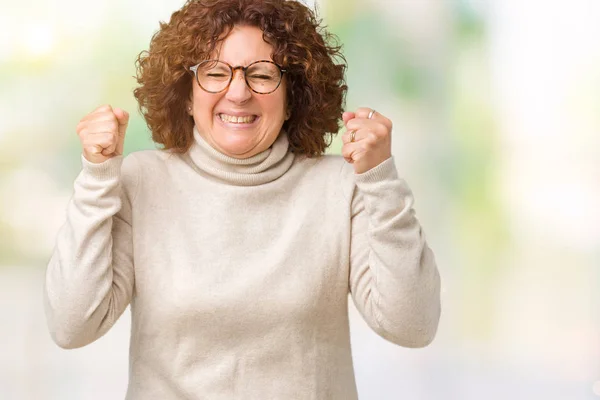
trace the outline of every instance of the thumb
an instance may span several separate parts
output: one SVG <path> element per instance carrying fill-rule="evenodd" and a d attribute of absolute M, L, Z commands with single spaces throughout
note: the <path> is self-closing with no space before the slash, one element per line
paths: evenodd
<path fill-rule="evenodd" d="M 125 136 L 129 120 L 129 114 L 125 110 L 118 108 L 114 108 L 113 113 L 117 119 L 119 124 L 118 130 L 119 138 L 115 150 L 115 154 L 122 155 L 124 151 L 124 146 Z"/>
<path fill-rule="evenodd" d="M 344 124 L 347 124 L 351 119 L 355 118 L 355 114 L 356 113 L 347 111 L 343 113 L 342 118 L 344 122 Z"/>
<path fill-rule="evenodd" d="M 126 111 L 120 108 L 115 108 L 114 107 L 113 112 L 118 121 L 119 125 L 119 134 L 122 138 L 123 137 L 125 136 L 125 132 L 127 128 L 129 120 L 129 113 Z"/>

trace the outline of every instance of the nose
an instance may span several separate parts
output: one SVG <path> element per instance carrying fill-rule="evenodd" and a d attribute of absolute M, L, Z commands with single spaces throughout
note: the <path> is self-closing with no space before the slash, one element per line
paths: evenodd
<path fill-rule="evenodd" d="M 244 76 L 243 71 L 237 69 L 234 73 L 232 80 L 227 90 L 226 94 L 226 98 L 231 101 L 235 103 L 243 103 L 251 98 L 252 94 L 249 88 L 246 83 Z"/>

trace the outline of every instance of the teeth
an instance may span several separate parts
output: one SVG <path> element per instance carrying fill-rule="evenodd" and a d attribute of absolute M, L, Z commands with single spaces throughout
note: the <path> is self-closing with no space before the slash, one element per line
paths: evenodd
<path fill-rule="evenodd" d="M 224 114 L 219 114 L 220 117 L 222 121 L 230 123 L 249 123 L 253 122 L 256 118 L 256 116 L 252 115 L 240 117 L 232 116 Z"/>

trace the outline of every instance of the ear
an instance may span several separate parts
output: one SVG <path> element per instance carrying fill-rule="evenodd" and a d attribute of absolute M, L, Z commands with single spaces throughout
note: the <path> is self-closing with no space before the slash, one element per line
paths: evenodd
<path fill-rule="evenodd" d="M 187 115 L 193 116 L 193 109 L 192 104 L 188 103 L 186 107 L 186 112 L 189 114 Z"/>
<path fill-rule="evenodd" d="M 286 111 L 285 121 L 286 119 L 286 121 L 289 120 L 290 116 L 291 118 L 291 109 L 288 107 Z"/>

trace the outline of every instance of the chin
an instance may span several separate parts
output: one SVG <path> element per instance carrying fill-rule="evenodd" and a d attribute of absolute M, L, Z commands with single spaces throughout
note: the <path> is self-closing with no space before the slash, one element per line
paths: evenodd
<path fill-rule="evenodd" d="M 235 158 L 247 158 L 258 153 L 257 149 L 258 143 L 251 141 L 246 140 L 242 143 L 235 143 L 227 142 L 225 143 L 221 142 L 217 142 L 218 145 L 222 152 L 225 154 Z"/>

